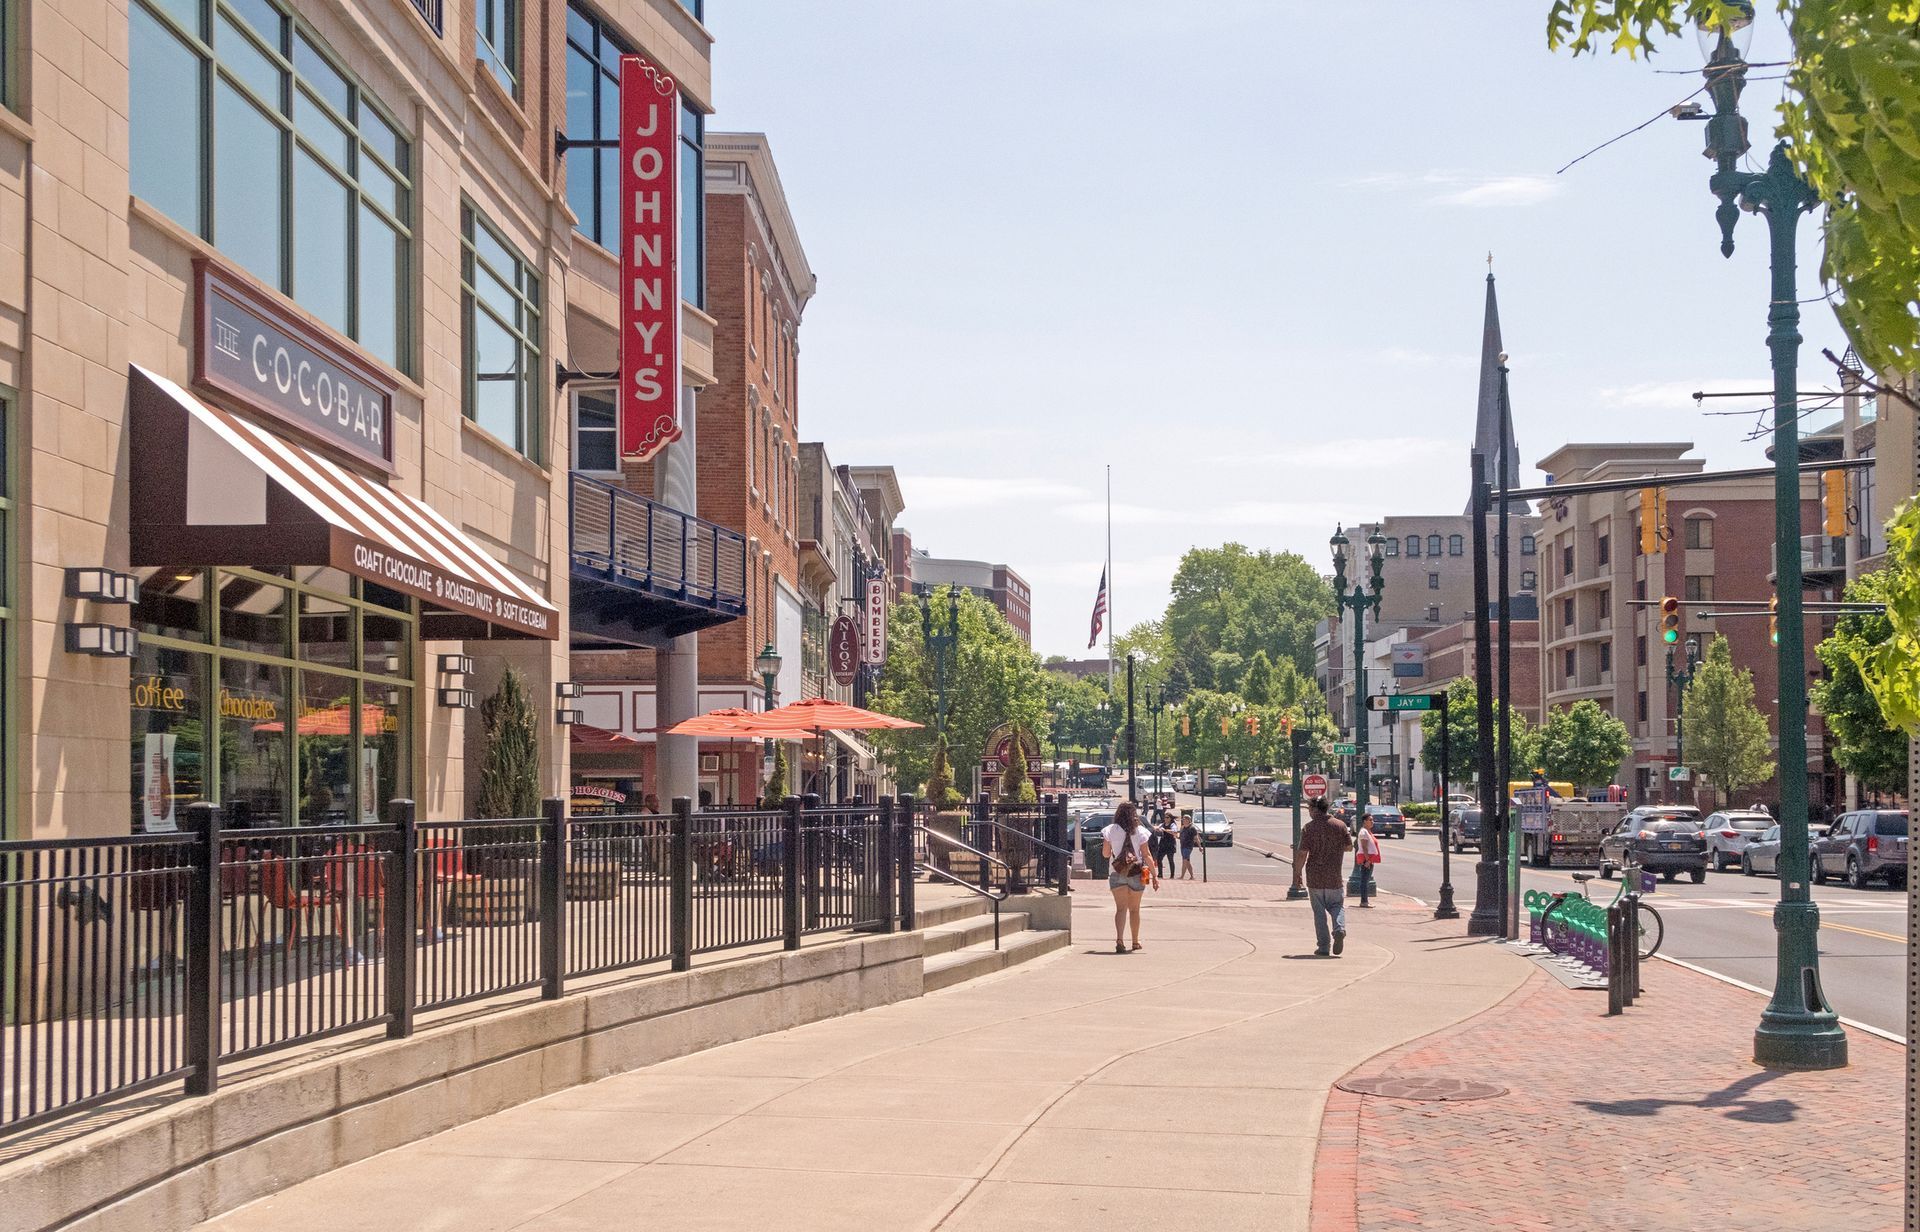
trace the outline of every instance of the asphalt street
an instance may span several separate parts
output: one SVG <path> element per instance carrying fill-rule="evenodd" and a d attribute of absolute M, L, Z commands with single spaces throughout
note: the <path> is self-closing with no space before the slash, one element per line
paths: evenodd
<path fill-rule="evenodd" d="M 1842 1017 L 1905 1037 L 1906 894 L 1878 885 L 1859 892 L 1831 882 L 1812 891 L 1821 911 L 1821 979 L 1828 998 Z M 1779 884 L 1772 876 L 1746 877 L 1736 870 L 1709 874 L 1704 885 L 1661 881 L 1648 900 L 1660 910 L 1666 929 L 1661 954 L 1766 990 L 1774 986 L 1774 934 L 1770 912 Z M 1207 849 L 1209 873 L 1237 880 L 1290 882 L 1290 864 L 1261 854 L 1291 843 L 1291 812 L 1209 797 L 1206 806 L 1225 810 L 1235 828 L 1236 846 Z M 1443 868 L 1437 833 L 1413 830 L 1406 841 L 1385 840 L 1378 881 L 1382 889 L 1437 903 Z M 1450 859 L 1455 902 L 1464 917 L 1474 903 L 1476 855 L 1471 849 Z M 1522 868 L 1522 889 L 1571 890 L 1575 885 L 1569 870 Z M 1190 808 L 1199 797 L 1182 793 L 1179 805 Z M 1752 1024 L 1728 1023 L 1726 1030 L 1748 1031 Z M 1602 901 L 1612 896 L 1611 882 L 1589 884 L 1608 887 Z"/>

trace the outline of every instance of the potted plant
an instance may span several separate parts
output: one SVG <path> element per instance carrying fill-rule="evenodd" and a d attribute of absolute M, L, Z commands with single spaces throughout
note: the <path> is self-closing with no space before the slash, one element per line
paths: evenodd
<path fill-rule="evenodd" d="M 936 741 L 933 763 L 925 787 L 925 798 L 935 811 L 926 825 L 931 835 L 940 835 L 957 840 L 962 834 L 968 818 L 965 798 L 952 784 L 947 742 L 943 734 Z M 936 838 L 929 845 L 929 858 L 932 866 L 952 875 L 957 848 Z M 972 853 L 963 853 L 970 862 Z"/>
<path fill-rule="evenodd" d="M 1007 770 L 1001 779 L 995 804 L 1007 808 L 1006 820 L 994 831 L 1000 837 L 1001 855 L 1010 869 L 1010 893 L 1025 890 L 1026 871 L 1039 850 L 1034 840 L 1037 819 L 1031 807 L 1038 804 L 1037 792 L 1029 776 L 1021 730 L 1016 728 L 1013 734 Z"/>
<path fill-rule="evenodd" d="M 496 690 L 480 706 L 483 740 L 478 791 L 473 811 L 478 819 L 536 818 L 540 810 L 538 786 L 538 716 L 519 671 L 508 666 Z M 478 880 L 466 884 L 456 898 L 456 909 L 474 922 L 497 923 L 517 922 L 538 911 L 536 826 L 481 830 L 482 855 L 477 862 Z"/>

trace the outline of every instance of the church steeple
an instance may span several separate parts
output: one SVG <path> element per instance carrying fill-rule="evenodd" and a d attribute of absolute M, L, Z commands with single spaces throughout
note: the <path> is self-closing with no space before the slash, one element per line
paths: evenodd
<path fill-rule="evenodd" d="M 1499 397 L 1499 367 L 1503 350 L 1494 279 L 1489 253 L 1477 413 L 1473 448 L 1485 456 L 1488 474 L 1495 489 L 1500 487 L 1499 448 L 1504 434 L 1506 449 L 1506 473 L 1509 486 L 1518 488 L 1520 467 L 1517 445 L 1512 433 L 1510 418 L 1503 425 Z"/>

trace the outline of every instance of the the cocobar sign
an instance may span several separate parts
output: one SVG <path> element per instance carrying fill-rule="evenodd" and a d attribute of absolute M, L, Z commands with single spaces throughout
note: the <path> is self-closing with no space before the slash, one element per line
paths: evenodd
<path fill-rule="evenodd" d="M 395 385 L 375 365 L 350 353 L 287 313 L 255 290 L 227 277 L 217 266 L 203 258 L 195 260 L 197 327 L 194 380 L 389 472 L 392 468 L 391 420 Z"/>

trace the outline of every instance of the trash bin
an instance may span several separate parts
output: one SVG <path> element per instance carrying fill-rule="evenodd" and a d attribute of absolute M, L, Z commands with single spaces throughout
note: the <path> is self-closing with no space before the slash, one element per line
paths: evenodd
<path fill-rule="evenodd" d="M 1104 850 L 1104 844 L 1099 834 L 1081 831 L 1081 840 L 1087 866 L 1093 878 L 1104 881 L 1110 873 L 1110 864 Z"/>

